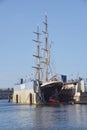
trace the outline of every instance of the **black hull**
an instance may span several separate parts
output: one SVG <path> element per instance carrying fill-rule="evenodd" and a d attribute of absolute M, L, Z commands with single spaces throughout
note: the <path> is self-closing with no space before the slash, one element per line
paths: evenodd
<path fill-rule="evenodd" d="M 62 89 L 62 83 L 56 83 L 54 84 L 50 84 L 49 86 L 45 85 L 42 89 L 41 87 L 41 92 L 42 102 L 45 104 L 59 104 L 58 95 L 58 93 L 60 93 Z"/>
<path fill-rule="evenodd" d="M 71 88 L 69 89 L 63 89 L 58 96 L 59 100 L 62 104 L 64 101 L 65 103 L 74 102 L 74 100 L 75 90 Z"/>

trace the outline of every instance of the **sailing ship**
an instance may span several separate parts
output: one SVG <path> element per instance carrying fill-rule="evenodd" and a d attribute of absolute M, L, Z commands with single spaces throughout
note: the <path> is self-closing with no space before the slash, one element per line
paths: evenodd
<path fill-rule="evenodd" d="M 45 31 L 43 31 L 45 38 L 44 46 L 43 50 L 44 52 L 44 56 L 41 56 L 41 43 L 40 38 L 39 27 L 37 27 L 37 31 L 33 33 L 36 34 L 36 39 L 32 41 L 34 41 L 36 45 L 36 54 L 32 55 L 36 58 L 36 63 L 33 67 L 35 70 L 35 76 L 32 80 L 31 78 L 27 81 L 26 79 L 24 82 L 22 78 L 21 81 L 21 82 L 16 84 L 13 95 L 13 101 L 14 103 L 25 104 L 57 104 L 59 105 L 61 103 L 68 103 L 73 101 L 77 103 L 82 103 L 84 102 L 83 99 L 85 100 L 85 103 L 87 103 L 87 98 L 84 97 L 87 97 L 87 93 L 85 90 L 83 80 L 75 80 L 71 82 L 67 82 L 66 80 L 66 76 L 62 75 L 63 77 L 63 79 L 58 77 L 57 75 L 52 75 L 54 76 L 49 77 L 49 73 L 50 59 L 50 50 L 48 42 L 48 29 L 47 16 L 45 16 L 45 22 L 43 22 L 45 26 Z M 42 60 L 43 58 L 43 62 Z"/>
<path fill-rule="evenodd" d="M 49 53 L 48 38 L 48 29 L 47 16 L 45 16 L 45 22 L 43 22 L 45 26 L 45 31 L 43 31 L 43 32 L 45 36 L 45 48 L 44 46 L 43 50 L 45 53 L 44 57 L 44 61 L 42 63 L 41 59 L 42 57 L 40 55 L 40 43 L 41 43 L 39 38 L 40 34 L 39 31 L 39 27 L 37 27 L 37 32 L 33 32 L 37 35 L 37 39 L 32 41 L 36 41 L 34 42 L 37 43 L 37 53 L 36 55 L 32 55 L 37 59 L 37 65 L 32 68 L 35 68 L 36 70 L 36 76 L 34 82 L 34 89 L 37 94 L 37 102 L 40 103 L 44 104 L 55 103 L 59 103 L 58 96 L 58 92 L 59 94 L 63 86 L 63 82 L 59 80 L 60 79 L 56 76 L 52 76 L 54 77 L 49 78 L 49 71 L 50 57 Z M 44 71 L 44 76 L 45 74 L 44 78 L 45 76 L 44 80 L 42 79 L 41 79 L 41 70 Z M 40 66 L 42 66 L 43 63 L 45 67 L 44 68 Z"/>

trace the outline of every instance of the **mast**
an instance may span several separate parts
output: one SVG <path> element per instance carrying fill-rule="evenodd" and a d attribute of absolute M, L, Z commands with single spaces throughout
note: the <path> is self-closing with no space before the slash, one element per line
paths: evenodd
<path fill-rule="evenodd" d="M 35 66 L 32 67 L 36 69 L 36 79 L 40 81 L 40 68 L 41 70 L 40 65 L 40 57 L 41 59 L 40 54 L 40 43 L 41 43 L 39 39 L 40 34 L 39 31 L 39 26 L 37 26 L 37 32 L 34 32 L 34 35 L 35 33 L 37 37 L 36 40 L 32 40 L 37 44 L 37 54 L 36 55 L 32 55 L 37 59 L 37 65 Z"/>
<path fill-rule="evenodd" d="M 48 70 L 49 60 L 49 56 L 48 43 L 48 29 L 47 16 L 45 16 L 45 22 L 43 22 L 45 26 L 45 31 L 43 31 L 43 32 L 45 36 L 45 48 L 42 49 L 45 51 L 45 59 L 44 63 L 46 68 L 46 73 L 45 71 L 46 75 L 45 79 L 46 78 L 45 80 L 48 81 Z"/>

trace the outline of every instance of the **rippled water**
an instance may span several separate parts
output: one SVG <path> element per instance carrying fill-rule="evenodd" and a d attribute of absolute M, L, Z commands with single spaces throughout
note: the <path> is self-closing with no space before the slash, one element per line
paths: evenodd
<path fill-rule="evenodd" d="M 31 105 L 33 106 L 25 105 L 16 105 L 12 103 L 8 103 L 8 101 L 6 100 L 0 100 L 0 130 L 46 130 L 44 129 L 51 130 L 64 130 L 62 129 L 71 130 L 77 129 L 82 130 L 87 129 L 87 105 L 61 105 L 56 107 L 52 106 L 39 106 Z"/>

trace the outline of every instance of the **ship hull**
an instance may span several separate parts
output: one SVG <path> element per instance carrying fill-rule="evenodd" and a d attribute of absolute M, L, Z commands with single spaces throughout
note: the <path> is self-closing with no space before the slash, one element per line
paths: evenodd
<path fill-rule="evenodd" d="M 61 90 L 60 94 L 58 96 L 60 102 L 63 103 L 70 103 L 74 102 L 75 89 L 71 88 L 69 89 L 65 89 Z"/>
<path fill-rule="evenodd" d="M 45 104 L 59 104 L 58 95 L 61 91 L 62 87 L 63 84 L 60 82 L 52 82 L 45 84 L 40 87 L 41 91 L 42 102 Z"/>

